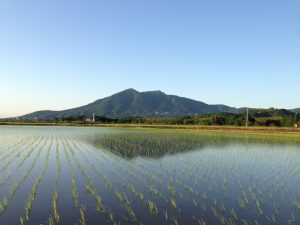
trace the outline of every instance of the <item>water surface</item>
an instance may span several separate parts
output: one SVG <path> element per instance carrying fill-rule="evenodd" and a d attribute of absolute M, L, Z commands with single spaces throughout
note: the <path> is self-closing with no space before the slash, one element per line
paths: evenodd
<path fill-rule="evenodd" d="M 20 219 L 25 224 L 99 224 L 267 224 L 300 224 L 300 162 L 299 141 L 280 138 L 262 138 L 255 136 L 183 131 L 168 131 L 133 129 L 60 127 L 33 127 L 1 126 L 0 131 L 0 198 L 2 202 L 0 206 L 0 224 L 21 224 Z"/>

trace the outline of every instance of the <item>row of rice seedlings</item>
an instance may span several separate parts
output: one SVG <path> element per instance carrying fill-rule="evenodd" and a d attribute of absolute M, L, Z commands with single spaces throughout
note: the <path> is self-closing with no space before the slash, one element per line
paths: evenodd
<path fill-rule="evenodd" d="M 198 198 L 199 194 L 198 192 L 188 185 L 186 184 L 181 183 L 178 179 L 174 179 L 172 174 L 171 176 L 170 181 L 170 182 L 167 187 L 167 189 L 170 194 L 170 198 L 169 200 L 171 208 L 173 211 L 178 212 L 180 213 L 181 211 L 176 200 L 176 197 L 177 195 L 183 198 L 183 193 L 180 192 L 176 194 L 175 189 L 175 185 L 182 188 L 183 190 L 187 192 L 188 196 L 188 199 L 190 199 L 192 204 L 196 207 L 198 206 L 198 203 L 196 199 Z M 168 166 L 165 167 L 172 169 L 172 165 Z M 203 203 L 201 204 L 205 209 L 205 204 L 204 206 Z M 176 171 L 176 166 L 174 169 L 175 173 Z"/>
<path fill-rule="evenodd" d="M 6 209 L 8 206 L 8 201 L 7 197 L 3 197 L 3 199 L 4 200 L 0 201 L 0 215 L 2 215 L 2 214 Z"/>
<path fill-rule="evenodd" d="M 86 161 L 96 174 L 97 174 L 103 179 L 105 183 L 107 188 L 110 189 L 111 189 L 113 185 L 112 186 L 112 182 L 104 175 L 106 174 L 101 173 L 96 166 L 87 159 L 85 155 L 81 152 L 79 148 L 78 147 L 78 152 L 81 153 L 82 158 Z"/>
<path fill-rule="evenodd" d="M 176 210 L 177 209 L 177 205 L 174 198 L 175 194 L 173 188 L 171 188 L 175 183 L 176 185 L 176 186 L 180 187 L 185 191 L 187 192 L 183 193 L 179 193 L 179 195 L 182 199 L 183 198 L 185 193 L 189 196 L 187 196 L 191 201 L 191 205 L 192 203 L 196 209 L 199 205 L 197 199 L 199 199 L 199 192 L 192 187 L 188 185 L 191 182 L 183 183 L 177 179 L 172 179 L 172 175 L 171 178 L 171 185 L 169 185 L 168 189 L 172 197 L 171 198 L 171 202 L 172 208 Z M 203 202 L 200 204 L 204 212 L 205 210 L 206 212 L 206 207 L 205 202 Z M 191 180 L 196 181 L 194 176 L 192 176 L 188 174 L 186 174 L 186 178 L 187 177 L 189 176 Z M 192 164 L 192 160 L 189 161 L 183 164 L 187 165 L 191 165 Z M 204 191 L 202 199 L 204 200 L 207 198 L 205 193 Z M 223 185 L 226 186 L 227 186 L 227 181 L 225 177 Z M 189 171 L 188 168 L 180 170 L 183 171 L 187 172 Z M 192 174 L 197 174 L 194 172 L 192 172 Z M 185 177 L 185 175 L 180 175 L 183 177 Z M 192 168 L 192 167 L 193 166 L 189 167 Z M 168 166 L 171 167 L 173 166 Z M 180 208 L 179 211 L 180 213 Z"/>
<path fill-rule="evenodd" d="M 15 150 L 13 149 L 17 149 L 22 145 L 24 145 L 24 142 L 29 141 L 24 138 L 23 139 L 19 138 L 22 139 L 17 141 L 15 139 L 15 143 L 11 146 L 7 148 L 5 148 L 3 149 L 7 151 L 3 151 L 3 153 L 5 152 L 9 152 Z M 8 206 L 8 198 L 4 196 L 2 200 L 0 200 L 0 215 L 2 215 L 4 211 L 5 211 Z M 4 184 L 6 179 L 2 177 L 1 178 L 0 183 L 0 187 Z M 33 139 L 33 142 L 37 140 L 38 139 Z M 35 137 L 32 134 L 31 138 Z"/>
<path fill-rule="evenodd" d="M 58 195 L 58 181 L 60 176 L 61 168 L 59 153 L 59 143 L 57 140 L 56 149 L 56 174 L 54 180 L 54 193 L 52 199 L 52 214 L 48 220 L 49 225 L 52 225 L 59 224 L 60 220 L 60 218 L 57 207 Z"/>
<path fill-rule="evenodd" d="M 70 156 L 67 150 L 66 149 L 65 143 L 63 141 L 63 150 L 66 156 L 68 163 L 71 175 L 72 197 L 75 207 L 78 207 L 78 199 L 79 195 L 77 189 L 76 181 L 76 177 L 75 175 L 73 162 L 70 158 Z"/>
<path fill-rule="evenodd" d="M 15 135 L 15 134 L 10 138 L 12 139 L 6 140 L 1 140 L 1 147 L 2 149 L 0 153 L 1 158 L 0 159 L 3 159 L 2 156 L 5 153 L 9 152 L 13 152 L 20 148 L 21 146 L 25 146 L 29 144 L 38 137 L 35 136 L 37 135 L 31 135 L 27 137 L 28 136 L 23 136 Z"/>
<path fill-rule="evenodd" d="M 4 213 L 8 206 L 10 199 L 12 199 L 16 192 L 24 181 L 25 181 L 34 167 L 38 159 L 39 158 L 43 148 L 43 145 L 38 151 L 38 152 L 33 160 L 31 164 L 23 174 L 20 180 L 15 181 L 9 188 L 9 197 L 4 197 L 5 199 L 5 203 L 6 203 L 1 212 L 0 211 L 0 216 Z"/>
<path fill-rule="evenodd" d="M 196 194 L 198 197 L 198 193 L 192 189 L 192 188 L 185 185 L 184 184 L 185 189 L 189 191 L 192 194 Z M 175 200 L 174 198 L 172 199 L 171 197 L 171 204 L 173 209 L 177 209 L 177 205 Z M 175 195 L 173 188 L 169 186 L 168 189 L 170 192 L 172 196 L 176 196 Z M 195 203 L 195 199 L 193 199 L 193 202 L 196 207 L 197 205 L 197 203 Z M 181 182 L 176 181 L 175 183 L 178 185 Z"/>
<path fill-rule="evenodd" d="M 261 206 L 261 198 L 260 200 L 253 194 L 252 194 L 253 196 L 254 206 L 259 214 L 260 215 L 264 215 L 263 210 Z M 244 191 L 243 192 L 242 190 L 243 196 L 238 198 L 239 204 L 241 208 L 245 208 L 245 206 L 249 204 L 249 197 L 247 197 Z M 274 210 L 275 214 L 271 214 L 271 216 L 264 216 L 266 217 L 268 221 L 276 222 L 276 220 L 275 215 L 279 215 L 276 204 L 275 203 L 272 199 L 272 195 L 269 196 L 271 197 L 269 201 L 272 200 L 274 207 Z M 263 193 L 261 191 L 257 191 L 259 194 L 259 196 L 262 196 Z M 251 188 L 250 191 L 254 191 L 255 189 L 256 188 Z M 263 184 L 262 186 L 264 186 Z"/>
<path fill-rule="evenodd" d="M 0 142 L 3 144 L 0 147 L 0 155 L 5 149 L 8 150 L 13 149 L 14 147 L 22 142 L 24 143 L 26 140 L 25 141 L 25 136 L 18 135 L 10 133 L 7 130 L 4 134 L 4 132 L 0 133 Z M 13 139 L 13 135 L 15 136 Z"/>
<path fill-rule="evenodd" d="M 158 214 L 158 210 L 154 201 L 144 199 L 143 195 L 136 190 L 132 184 L 129 184 L 124 186 L 125 187 L 139 199 L 142 203 L 146 205 L 149 210 L 149 213 L 153 215 L 154 214 Z M 130 206 L 130 202 L 128 198 L 123 194 L 120 192 L 116 190 L 115 191 L 115 192 L 117 199 L 120 203 L 123 203 L 125 208 L 129 214 L 130 217 L 133 222 L 137 221 L 136 220 L 136 217 L 134 212 L 132 208 Z M 101 176 L 103 176 L 101 173 L 94 164 L 90 162 L 84 154 L 80 151 L 82 155 L 82 156 L 95 172 L 96 173 Z M 120 180 L 119 178 L 120 181 L 124 179 L 124 176 L 123 178 L 119 176 Z M 126 180 L 128 180 L 128 174 L 126 174 Z M 124 171 L 124 167 L 122 167 L 122 171 Z M 114 173 L 117 175 L 118 177 L 118 173 Z"/>
<path fill-rule="evenodd" d="M 76 147 L 78 151 L 81 155 L 83 159 L 84 159 L 97 175 L 98 175 L 102 178 L 105 183 L 107 188 L 110 189 L 113 187 L 112 183 L 106 176 L 106 175 L 101 172 L 96 165 L 89 160 L 85 155 L 86 151 L 84 152 L 78 147 L 76 145 Z M 124 179 L 124 177 L 120 177 L 115 171 L 111 170 L 110 170 L 114 175 L 119 177 L 120 179 Z M 110 161 L 110 160 L 106 158 L 103 155 L 103 161 L 108 162 Z M 102 161 L 96 155 L 95 157 L 97 160 L 97 163 Z M 109 169 L 111 168 L 106 168 Z M 99 162 L 98 160 L 99 159 Z"/>
<path fill-rule="evenodd" d="M 51 142 L 48 148 L 46 157 L 45 159 L 43 168 L 41 172 L 36 179 L 35 183 L 33 184 L 32 191 L 27 200 L 25 207 L 25 214 L 24 219 L 21 215 L 20 219 L 20 223 L 23 225 L 28 223 L 30 214 L 32 207 L 33 202 L 35 199 L 39 185 L 40 185 L 42 178 L 47 170 L 48 168 L 48 163 L 50 152 L 52 145 L 53 141 L 53 137 L 52 136 Z"/>
<path fill-rule="evenodd" d="M 229 225 L 238 224 L 239 219 L 237 215 L 233 209 L 229 210 L 230 214 L 229 218 L 226 217 L 229 217 L 225 215 L 225 208 L 218 210 L 218 205 L 215 204 L 214 206 L 211 206 L 211 211 L 213 215 L 218 222 L 220 224 L 225 225 Z"/>
<path fill-rule="evenodd" d="M 134 210 L 130 207 L 131 202 L 126 196 L 126 195 L 122 193 L 115 189 L 115 194 L 119 203 L 120 203 L 127 212 L 130 218 L 124 217 L 126 220 L 130 220 L 129 219 L 133 222 L 137 222 L 136 214 L 135 214 Z M 126 187 L 132 193 L 144 204 L 148 207 L 150 215 L 151 214 L 158 214 L 158 210 L 154 202 L 150 200 L 145 200 L 142 194 L 138 192 L 137 191 L 132 184 L 130 184 L 123 186 Z M 91 167 L 94 171 L 94 172 L 102 177 L 104 176 L 90 160 L 78 149 L 81 153 L 82 156 L 85 160 Z M 122 180 L 121 176 L 120 179 L 121 180 Z"/>
<path fill-rule="evenodd" d="M 94 199 L 96 203 L 96 211 L 102 213 L 106 212 L 106 209 L 104 205 L 103 204 L 101 195 L 96 192 L 95 187 L 91 178 L 86 172 L 83 166 L 82 166 L 80 162 L 77 158 L 73 150 L 66 139 L 64 144 L 65 144 L 73 157 L 73 158 L 77 164 L 78 167 L 82 174 L 85 178 L 87 182 L 86 186 L 86 190 Z M 84 223 L 85 225 L 84 215 L 84 211 L 81 206 L 80 213 L 80 223 L 82 224 Z M 113 219 L 113 216 L 111 216 L 111 219 Z"/>
<path fill-rule="evenodd" d="M 67 140 L 65 138 L 64 141 L 64 145 L 66 145 L 66 146 L 70 152 L 73 157 L 74 160 L 76 161 L 77 165 L 83 176 L 88 177 L 90 176 L 86 173 L 86 172 L 84 168 L 81 164 L 80 160 L 78 160 L 78 159 L 72 148 L 70 146 Z"/>
<path fill-rule="evenodd" d="M 76 156 L 73 150 L 70 146 L 67 139 L 63 138 L 64 151 L 65 151 L 70 165 L 72 165 L 73 175 L 74 173 L 74 169 L 72 161 L 70 158 L 68 151 L 65 150 L 69 150 L 78 167 L 82 174 L 85 178 L 87 182 L 86 187 L 87 192 L 95 199 L 96 203 L 96 210 L 99 212 L 105 212 L 105 208 L 102 202 L 102 198 L 95 190 L 93 182 L 91 178 L 86 172 L 84 168 Z M 85 225 L 85 217 L 84 213 L 85 209 L 82 207 L 80 207 L 80 217 L 79 222 L 81 225 Z M 71 192 L 77 192 L 77 188 L 76 191 L 73 189 L 76 189 L 72 187 L 73 191 Z M 73 200 L 74 198 L 74 194 L 76 197 L 76 193 L 73 194 Z"/>
<path fill-rule="evenodd" d="M 179 185 L 186 190 L 188 194 L 190 194 L 194 195 L 194 198 L 192 200 L 194 206 L 197 207 L 198 205 L 197 201 L 196 200 L 199 194 L 197 191 L 196 191 L 191 187 L 187 185 L 182 184 L 181 182 L 176 179 L 175 182 L 176 185 Z M 174 200 L 171 200 L 172 208 L 175 209 L 177 208 L 176 203 Z M 206 211 L 206 208 L 205 203 L 201 203 L 201 206 L 204 211 Z M 168 188 L 171 193 L 171 196 L 173 196 L 175 195 L 171 188 Z M 227 181 L 225 178 L 224 181 L 223 186 L 227 186 Z M 203 197 L 204 201 L 206 199 L 206 195 L 204 191 L 202 199 Z M 180 193 L 178 194 L 182 197 L 184 196 Z M 221 211 L 225 212 L 225 206 L 224 209 Z M 182 169 L 187 172 L 188 170 Z M 172 181 L 171 179 L 171 183 L 173 183 Z M 222 202 L 221 205 L 223 205 L 224 206 Z M 189 165 L 191 164 L 190 162 Z M 190 178 L 192 178 L 191 176 Z M 201 219 L 200 220 L 201 222 Z"/>
<path fill-rule="evenodd" d="M 100 212 L 101 213 L 106 213 L 108 214 L 109 222 L 112 224 L 118 224 L 118 223 L 115 219 L 114 213 L 113 213 L 111 209 L 109 209 L 107 210 L 102 201 L 102 199 L 101 195 L 97 193 L 92 179 L 86 172 L 84 168 L 81 164 L 74 152 L 74 151 L 69 144 L 67 139 L 64 139 L 65 144 L 67 148 L 70 152 L 78 167 L 82 174 L 85 178 L 87 182 L 86 187 L 87 193 L 88 193 L 92 196 L 96 203 L 96 211 Z"/>
<path fill-rule="evenodd" d="M 31 139 L 25 140 L 12 148 L 3 150 L 3 153 L 7 153 L 5 154 L 1 154 L 1 156 L 0 161 L 2 161 L 6 159 L 11 157 L 11 153 L 14 152 L 18 152 L 23 149 L 28 147 L 34 144 L 40 139 L 42 135 L 40 135 L 38 136 L 32 137 Z M 14 141 L 13 139 L 12 141 Z"/>
<path fill-rule="evenodd" d="M 134 182 L 139 181 L 140 185 L 141 183 L 145 189 L 149 191 L 155 195 L 155 197 L 159 197 L 167 202 L 168 202 L 168 199 L 159 192 L 154 186 L 155 185 L 156 185 L 161 188 L 163 188 L 163 186 L 161 180 L 156 179 L 156 177 L 148 172 L 147 172 L 143 166 L 139 169 L 133 168 L 127 169 L 126 165 L 121 168 L 121 171 L 128 173 L 126 175 L 128 181 L 129 174 L 133 179 Z M 122 162 L 119 160 L 121 159 L 116 158 L 118 165 L 122 165 Z M 152 185 L 149 186 L 147 183 L 150 179 Z M 142 174 L 140 176 L 136 175 L 138 174 Z M 140 179 L 143 178 L 144 178 L 144 180 Z"/>
<path fill-rule="evenodd" d="M 131 223 L 135 223 L 142 224 L 142 223 L 138 221 L 136 214 L 134 210 L 131 206 L 131 202 L 128 197 L 127 197 L 125 193 L 119 192 L 116 188 L 115 191 L 115 195 L 117 199 L 117 200 L 122 208 L 125 209 L 125 210 L 128 215 L 128 217 L 124 215 L 123 218 L 126 221 L 131 221 Z"/>
<path fill-rule="evenodd" d="M 107 187 L 109 187 L 109 190 L 112 186 L 112 183 L 104 174 L 100 172 L 96 166 L 88 159 L 82 151 L 78 148 L 79 151 L 77 152 L 80 152 L 82 157 L 86 161 L 96 174 L 100 176 L 106 184 Z M 128 205 L 130 205 L 130 203 L 129 199 L 117 190 L 116 191 L 116 188 L 114 192 L 116 196 L 118 201 L 122 203 L 125 202 L 127 211 L 130 212 L 131 215 L 133 215 L 133 210 L 129 208 L 128 209 Z"/>
<path fill-rule="evenodd" d="M 91 178 L 86 172 L 84 168 L 81 164 L 80 160 L 78 160 L 78 159 L 70 145 L 69 146 L 68 140 L 64 139 L 64 148 L 67 148 L 70 152 L 78 167 L 82 174 L 86 179 L 87 181 L 86 188 L 87 192 L 93 196 L 96 201 L 97 205 L 96 209 L 100 212 L 104 212 L 105 210 L 105 209 L 102 202 L 102 198 L 96 191 L 93 182 Z M 67 152 L 66 153 L 68 158 L 70 158 Z M 72 162 L 70 159 L 70 163 Z"/>
<path fill-rule="evenodd" d="M 25 172 L 20 180 L 15 182 L 9 189 L 9 193 L 11 199 L 12 198 L 17 190 L 20 186 L 26 179 L 27 178 L 34 167 L 39 158 L 42 151 L 47 140 L 45 137 L 45 140 L 43 144 L 39 149 L 37 154 L 33 160 L 30 166 Z"/>
<path fill-rule="evenodd" d="M 88 164 L 89 164 L 96 174 L 98 174 L 103 180 L 104 181 L 107 188 L 110 189 L 112 188 L 112 182 L 108 179 L 106 175 L 100 172 L 98 168 L 88 160 L 87 159 L 86 157 L 77 145 L 73 145 L 75 146 L 73 147 L 77 146 L 76 147 L 78 151 Z M 98 161 L 99 158 L 97 158 L 97 162 L 102 163 L 105 161 L 106 162 L 108 161 L 107 158 L 103 157 L 104 158 Z"/>
<path fill-rule="evenodd" d="M 28 150 L 29 151 L 24 151 L 25 155 L 24 153 L 23 159 L 22 157 L 16 166 L 16 169 L 15 170 L 11 170 L 4 176 L 0 178 L 0 189 L 12 176 L 12 175 L 19 171 L 19 170 L 27 159 L 31 156 L 37 146 L 35 145 Z"/>
<path fill-rule="evenodd" d="M 86 183 L 86 189 L 89 194 L 92 195 L 96 202 L 96 210 L 99 212 L 105 212 L 105 208 L 103 204 L 101 195 L 96 192 L 93 182 L 90 180 L 89 180 L 87 185 Z"/>
<path fill-rule="evenodd" d="M 136 214 L 135 213 L 133 209 L 131 208 L 129 199 L 123 194 L 117 190 L 115 190 L 115 194 L 119 203 L 121 203 L 121 206 L 125 209 L 128 214 L 129 218 L 125 217 L 122 217 L 127 220 L 131 220 L 133 222 L 137 222 Z M 96 164 L 91 163 L 91 161 L 87 159 L 87 157 L 79 150 L 80 151 L 82 156 L 88 164 L 89 164 L 96 174 L 101 175 L 99 176 L 105 179 L 103 179 L 107 184 L 107 179 L 105 175 L 100 172 L 95 165 Z M 144 201 L 143 196 L 135 191 L 133 191 L 139 198 L 140 200 Z M 109 181 L 108 183 L 109 185 L 107 186 L 112 186 L 111 181 Z M 130 187 L 132 188 L 128 188 L 128 189 L 135 190 L 133 186 Z"/>
<path fill-rule="evenodd" d="M 154 193 L 154 196 L 160 197 L 160 198 L 165 200 L 167 204 L 169 202 L 172 209 L 178 212 L 180 212 L 180 210 L 175 199 L 175 192 L 174 188 L 172 184 L 168 184 L 170 185 L 167 185 L 167 189 L 170 193 L 172 197 L 169 199 L 167 199 L 167 197 L 162 195 L 157 189 L 157 188 L 152 185 L 150 186 L 147 185 L 148 189 L 149 187 L 150 193 Z M 150 214 L 157 214 L 158 212 L 158 210 L 154 202 L 149 200 L 148 201 L 149 210 Z M 145 172 L 145 168 L 143 166 L 141 170 L 142 175 L 143 174 L 150 178 L 152 181 L 155 180 L 153 175 L 150 174 Z M 169 216 L 167 216 L 167 209 L 164 214 L 165 214 L 165 219 L 167 220 Z M 161 182 L 157 182 L 160 184 L 161 184 Z M 162 185 L 161 188 L 163 188 Z"/>
<path fill-rule="evenodd" d="M 129 181 L 128 177 L 132 177 L 134 182 L 139 182 L 145 190 L 147 190 L 154 194 L 155 197 L 158 197 L 165 200 L 168 204 L 168 199 L 159 192 L 156 187 L 153 186 L 154 182 L 150 182 L 153 184 L 149 186 L 147 183 L 147 180 L 142 180 L 141 177 L 148 178 L 147 175 L 149 176 L 148 174 L 145 176 L 138 176 L 137 173 L 140 170 L 131 167 L 130 169 L 125 166 L 120 167 L 120 169 L 122 172 L 126 172 L 125 178 L 126 176 L 126 181 L 124 180 L 123 182 Z M 128 184 L 127 187 L 140 201 L 147 204 L 148 203 L 152 201 L 150 200 L 145 200 L 142 194 L 137 191 L 132 184 Z M 116 158 L 118 165 L 121 165 L 125 162 L 121 162 L 120 159 Z M 141 170 L 145 170 L 145 168 L 143 167 L 139 169 Z M 118 172 L 115 173 L 118 174 Z M 142 174 L 144 173 L 142 172 L 141 172 Z M 160 182 L 159 185 L 161 184 Z"/>
<path fill-rule="evenodd" d="M 205 191 L 202 195 L 202 199 L 201 208 L 203 212 L 207 212 L 207 210 L 209 207 L 212 211 L 212 213 L 217 221 L 219 221 L 220 224 L 236 224 L 236 222 L 238 219 L 237 215 L 234 210 L 229 210 L 229 212 L 221 201 L 217 202 L 218 201 L 214 198 L 212 198 L 208 203 L 207 200 L 206 194 Z M 212 193 L 212 196 L 214 196 L 218 193 Z M 206 202 L 207 202 L 210 207 L 206 206 Z M 215 192 L 213 189 L 210 189 L 210 191 L 214 191 Z M 229 217 L 231 218 L 226 218 Z"/>
<path fill-rule="evenodd" d="M 3 161 L 4 160 L 0 160 L 2 163 L 1 168 L 0 166 L 0 171 L 2 171 L 3 172 L 11 163 L 15 161 L 15 159 L 20 157 L 20 156 L 24 151 L 23 149 L 25 148 L 20 148 L 19 150 L 14 152 L 13 155 L 11 152 L 7 152 L 9 153 L 9 157 L 6 162 L 5 164 Z M 40 138 L 39 142 L 36 143 L 34 147 L 35 147 L 43 140 L 41 139 Z"/>
<path fill-rule="evenodd" d="M 86 225 L 85 220 L 85 213 L 84 215 L 85 208 L 81 207 L 80 208 L 80 217 L 79 221 L 80 225 Z"/>
<path fill-rule="evenodd" d="M 0 161 L 4 160 L 3 159 L 3 157 L 2 157 L 4 153 L 13 152 L 14 152 L 22 146 L 22 147 L 26 147 L 28 144 L 28 146 L 38 138 L 34 135 L 32 135 L 27 138 L 19 138 L 22 140 L 17 140 L 18 138 L 18 136 L 14 135 L 15 136 L 13 140 L 7 143 L 9 143 L 14 142 L 9 146 L 3 147 L 5 142 L 7 141 L 0 141 L 1 145 L 3 148 L 1 152 L 0 153 Z"/>
<path fill-rule="evenodd" d="M 78 207 L 78 196 L 79 196 L 78 194 L 76 182 L 76 179 L 74 175 L 74 171 L 72 174 L 72 196 L 75 206 Z"/>
<path fill-rule="evenodd" d="M 132 167 L 131 170 L 127 169 L 127 167 L 122 166 L 122 162 L 117 158 L 116 159 L 114 155 L 112 155 L 113 159 L 114 157 L 118 162 L 115 163 L 115 167 L 113 168 L 120 167 L 121 172 L 126 172 L 125 178 L 126 176 L 126 181 L 128 181 L 129 177 L 129 175 L 132 176 L 134 181 L 135 181 L 139 180 L 141 184 L 143 184 L 146 189 L 148 189 L 152 190 L 152 186 L 150 187 L 140 180 L 140 177 L 139 177 L 132 170 Z M 113 160 L 111 160 L 107 158 L 105 160 L 105 156 L 102 155 L 101 158 L 96 154 L 92 157 L 97 159 L 97 162 L 102 160 L 103 158 L 105 162 L 110 162 L 110 164 L 114 163 Z M 87 160 L 86 160 L 96 173 L 100 175 L 102 178 L 107 179 L 106 176 L 99 172 L 99 171 L 96 166 L 92 164 Z M 119 171 L 113 171 L 110 166 L 109 168 L 114 175 L 114 176 L 118 176 L 120 181 L 124 179 L 124 175 L 123 177 L 119 175 Z M 159 196 L 163 196 L 157 190 L 156 192 Z M 85 157 L 83 153 L 83 157 Z M 88 147 L 87 149 L 89 149 Z M 97 153 L 96 151 L 95 153 Z"/>
<path fill-rule="evenodd" d="M 261 216 L 262 214 L 263 216 L 263 209 L 262 209 L 260 201 L 256 198 L 255 199 L 255 205 L 257 209 L 257 210 Z"/>
<path fill-rule="evenodd" d="M 217 174 L 217 170 L 221 170 L 224 169 L 224 167 L 222 168 L 223 167 L 218 167 L 218 166 L 214 168 L 215 170 L 213 174 Z M 226 183 L 226 186 L 227 186 L 227 179 L 226 182 L 224 182 L 223 185 L 224 186 L 225 186 L 224 183 L 225 183 Z M 208 189 L 211 190 L 213 190 L 213 188 Z M 225 169 L 226 169 L 227 168 L 225 168 Z M 231 170 L 232 170 L 232 169 L 231 168 Z"/>
<path fill-rule="evenodd" d="M 223 168 L 216 166 L 218 167 L 214 167 L 214 173 L 211 174 L 214 176 Z M 211 188 L 214 189 L 215 189 L 215 187 Z M 214 190 L 213 190 L 214 192 L 216 191 Z M 175 182 L 176 184 L 176 181 Z M 217 184 L 216 183 L 216 185 L 217 185 Z M 240 187 L 241 189 L 241 186 Z M 210 190 L 211 190 L 211 189 L 210 188 Z M 250 189 L 250 191 L 251 191 L 251 190 Z M 217 209 L 218 211 L 218 208 Z"/>

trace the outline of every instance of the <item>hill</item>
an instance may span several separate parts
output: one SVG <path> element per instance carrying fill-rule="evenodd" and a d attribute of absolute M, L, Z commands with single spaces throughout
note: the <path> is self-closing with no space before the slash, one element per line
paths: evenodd
<path fill-rule="evenodd" d="M 199 115 L 211 113 L 227 112 L 230 113 L 237 113 L 245 111 L 245 107 L 240 109 L 223 105 L 210 105 L 200 101 L 173 95 L 168 95 L 160 91 L 139 92 L 133 89 L 128 89 L 123 91 L 102 99 L 97 100 L 94 102 L 80 107 L 59 111 L 52 111 L 48 110 L 42 111 L 38 111 L 22 116 L 22 120 L 30 120 L 37 118 L 40 120 L 51 120 L 62 117 L 81 116 L 91 117 L 93 113 L 99 116 L 103 116 L 113 118 L 140 117 L 152 118 L 159 117 L 172 117 L 188 115 Z"/>
<path fill-rule="evenodd" d="M 300 108 L 296 108 L 294 109 L 290 110 L 294 112 L 300 113 Z"/>

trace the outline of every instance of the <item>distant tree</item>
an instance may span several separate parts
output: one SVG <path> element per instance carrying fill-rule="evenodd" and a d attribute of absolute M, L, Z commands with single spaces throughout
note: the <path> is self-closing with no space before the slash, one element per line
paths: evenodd
<path fill-rule="evenodd" d="M 266 119 L 265 125 L 268 126 L 273 126 L 280 127 L 281 125 L 280 121 L 275 119 L 268 119 L 267 121 Z"/>
<path fill-rule="evenodd" d="M 225 125 L 225 117 L 223 116 L 216 115 L 212 115 L 211 120 L 212 124 L 215 125 Z"/>

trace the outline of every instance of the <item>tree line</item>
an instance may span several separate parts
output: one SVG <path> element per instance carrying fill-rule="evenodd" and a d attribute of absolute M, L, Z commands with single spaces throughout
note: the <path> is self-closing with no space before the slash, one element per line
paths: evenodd
<path fill-rule="evenodd" d="M 91 121 L 91 118 L 83 116 L 75 116 L 56 118 L 55 121 L 58 122 L 74 122 L 85 123 L 89 122 L 102 123 L 136 124 L 179 125 L 216 125 L 223 126 L 221 125 L 234 126 L 245 126 L 246 124 L 247 116 L 246 112 L 238 114 L 230 113 L 216 113 L 200 115 L 195 115 L 179 116 L 175 118 L 143 118 L 139 117 L 125 118 L 112 118 L 101 116 L 95 116 L 95 121 Z M 298 117 L 292 112 L 288 110 L 280 109 L 272 109 L 260 110 L 253 110 L 249 112 L 248 119 L 248 126 L 256 126 L 279 127 L 293 127 L 296 122 L 300 128 L 300 122 Z"/>

